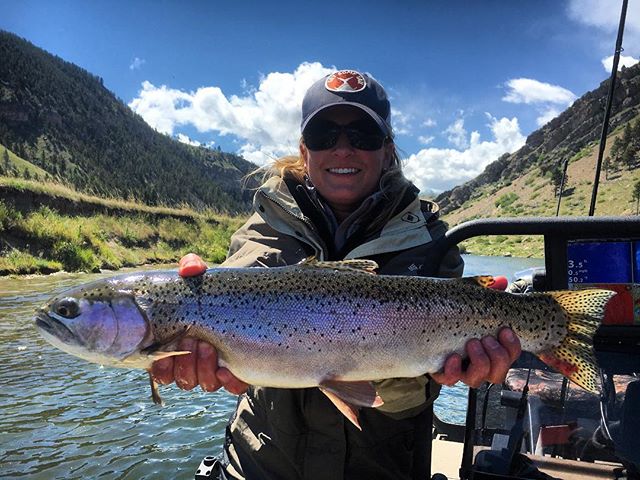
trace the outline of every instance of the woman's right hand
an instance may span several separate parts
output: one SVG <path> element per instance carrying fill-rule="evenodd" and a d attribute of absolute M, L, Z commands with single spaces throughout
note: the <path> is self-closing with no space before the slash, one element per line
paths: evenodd
<path fill-rule="evenodd" d="M 231 393 L 238 395 L 244 393 L 249 386 L 237 378 L 227 369 L 223 367 L 218 367 L 217 351 L 209 343 L 185 336 L 180 342 L 177 349 L 181 351 L 190 351 L 190 354 L 164 358 L 153 363 L 151 369 L 151 375 L 159 384 L 170 384 L 175 382 L 178 387 L 184 390 L 191 390 L 199 385 L 203 391 L 212 392 L 222 387 Z"/>

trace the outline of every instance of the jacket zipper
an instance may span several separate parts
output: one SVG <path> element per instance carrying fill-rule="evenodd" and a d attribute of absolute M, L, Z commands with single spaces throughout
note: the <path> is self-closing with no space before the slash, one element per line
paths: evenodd
<path fill-rule="evenodd" d="M 284 212 L 295 219 L 300 221 L 303 223 L 313 231 L 315 232 L 315 226 L 304 217 L 299 216 L 290 211 L 287 206 L 282 203 L 278 200 L 270 196 L 263 191 L 259 189 L 259 193 L 268 200 L 280 207 Z M 320 239 L 317 246 L 310 240 L 301 235 L 296 238 L 298 238 L 317 250 L 319 249 L 322 254 L 327 250 Z"/>

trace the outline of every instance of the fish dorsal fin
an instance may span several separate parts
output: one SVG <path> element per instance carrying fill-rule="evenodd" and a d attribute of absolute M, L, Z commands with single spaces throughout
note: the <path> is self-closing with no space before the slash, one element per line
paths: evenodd
<path fill-rule="evenodd" d="M 495 282 L 494 277 L 490 275 L 480 275 L 478 276 L 464 277 L 453 280 L 455 281 L 462 282 L 469 285 L 473 285 L 482 287 L 486 288 L 490 288 Z"/>
<path fill-rule="evenodd" d="M 325 380 L 320 384 L 319 388 L 348 420 L 361 430 L 358 420 L 358 416 L 357 407 L 362 406 L 377 408 L 384 403 L 371 383 L 366 381 L 348 382 L 333 380 Z"/>
<path fill-rule="evenodd" d="M 376 270 L 378 269 L 378 265 L 375 261 L 366 259 L 356 259 L 336 261 L 319 261 L 314 258 L 316 257 L 310 257 L 297 264 L 300 266 L 304 266 L 316 268 L 320 268 L 357 273 L 376 274 Z"/>

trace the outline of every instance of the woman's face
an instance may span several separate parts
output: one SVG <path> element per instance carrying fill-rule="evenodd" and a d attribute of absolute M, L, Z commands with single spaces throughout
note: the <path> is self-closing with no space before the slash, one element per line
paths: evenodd
<path fill-rule="evenodd" d="M 307 174 L 313 184 L 332 209 L 338 220 L 342 221 L 351 213 L 356 210 L 363 200 L 377 190 L 382 172 L 390 166 L 393 143 L 386 141 L 380 149 L 372 151 L 356 149 L 350 143 L 346 135 L 343 131 L 339 137 L 336 145 L 328 149 L 312 151 L 301 144 L 301 154 L 304 158 Z M 356 107 L 348 106 L 338 106 L 329 108 L 317 115 L 318 119 L 330 121 L 342 126 L 363 119 L 370 118 L 366 113 Z"/>

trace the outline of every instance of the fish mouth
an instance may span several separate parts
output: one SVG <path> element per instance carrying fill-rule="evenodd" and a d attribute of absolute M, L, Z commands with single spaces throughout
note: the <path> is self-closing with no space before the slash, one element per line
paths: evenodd
<path fill-rule="evenodd" d="M 36 327 L 42 332 L 50 336 L 52 336 L 67 344 L 73 344 L 77 343 L 76 338 L 72 331 L 63 323 L 57 319 L 51 316 L 44 311 L 38 311 L 34 319 Z"/>

